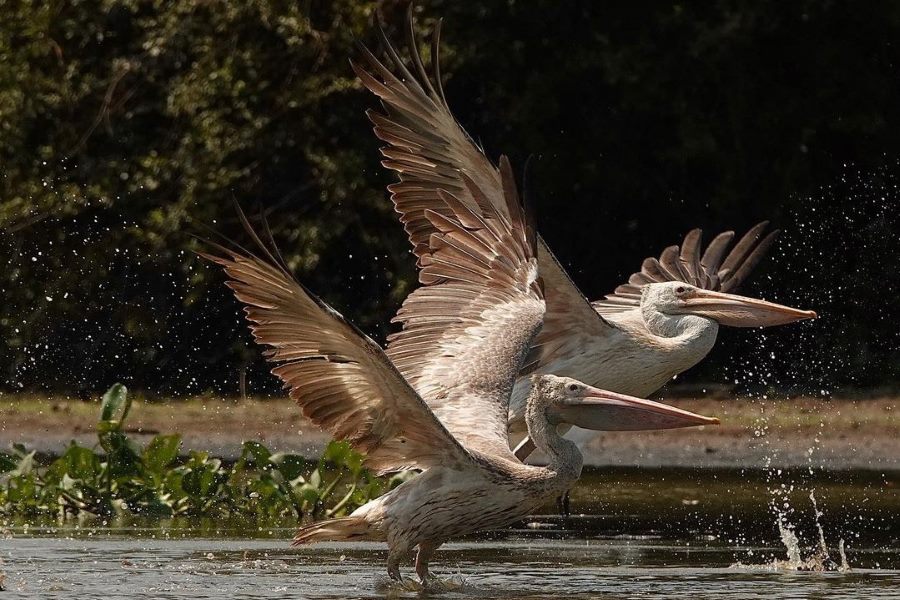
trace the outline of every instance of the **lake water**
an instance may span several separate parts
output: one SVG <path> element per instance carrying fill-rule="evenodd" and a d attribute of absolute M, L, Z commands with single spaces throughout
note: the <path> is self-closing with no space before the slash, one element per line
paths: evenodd
<path fill-rule="evenodd" d="M 785 598 L 900 598 L 900 503 L 897 472 L 856 471 L 852 472 L 796 471 L 792 472 L 605 469 L 587 472 L 572 493 L 572 511 L 583 515 L 535 517 L 511 529 L 445 545 L 434 555 L 432 570 L 444 583 L 424 590 L 410 581 L 403 585 L 388 581 L 385 570 L 386 549 L 377 543 L 327 544 L 294 549 L 290 547 L 291 527 L 221 522 L 149 521 L 87 522 L 60 528 L 27 526 L 20 522 L 7 523 L 0 542 L 0 570 L 6 577 L 0 600 L 11 598 L 421 598 L 690 598 L 694 599 L 755 598 L 770 600 Z M 799 571 L 798 566 L 818 554 L 828 571 Z M 841 571 L 840 540 L 844 542 L 848 570 Z M 819 548 L 820 532 L 829 556 L 827 561 Z M 404 577 L 413 576 L 411 561 L 404 565 Z M 788 564 L 789 550 L 794 552 L 794 564 Z"/>
<path fill-rule="evenodd" d="M 713 542 L 674 543 L 657 540 L 522 539 L 515 536 L 502 540 L 446 544 L 436 555 L 432 570 L 446 581 L 442 589 L 419 590 L 416 585 L 401 586 L 385 578 L 385 549 L 374 544 L 327 544 L 299 550 L 290 549 L 286 541 L 205 539 L 152 540 L 103 536 L 84 538 L 19 538 L 5 541 L 0 545 L 7 580 L 3 598 L 249 598 L 400 598 L 404 597 L 489 598 L 746 598 L 900 598 L 900 573 L 897 552 L 861 548 L 850 555 L 851 564 L 857 558 L 895 568 L 855 568 L 843 573 L 790 572 L 773 568 L 769 555 L 783 553 L 778 547 L 735 547 Z"/>

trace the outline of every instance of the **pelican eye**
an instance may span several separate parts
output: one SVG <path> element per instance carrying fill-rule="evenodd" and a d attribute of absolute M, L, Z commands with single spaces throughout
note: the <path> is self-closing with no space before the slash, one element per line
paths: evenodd
<path fill-rule="evenodd" d="M 575 392 L 579 389 L 578 388 L 577 384 L 570 384 L 568 387 L 569 391 L 574 392 Z"/>
<path fill-rule="evenodd" d="M 682 294 L 686 292 L 686 288 L 684 286 L 680 286 L 675 289 L 677 294 Z"/>

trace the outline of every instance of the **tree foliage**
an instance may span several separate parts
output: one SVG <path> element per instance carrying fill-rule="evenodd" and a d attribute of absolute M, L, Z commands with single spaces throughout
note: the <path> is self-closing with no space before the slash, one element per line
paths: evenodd
<path fill-rule="evenodd" d="M 382 187 L 392 179 L 378 165 L 377 145 L 363 112 L 375 102 L 356 84 L 348 64 L 357 40 L 374 43 L 373 22 L 379 12 L 391 36 L 401 40 L 404 4 L 387 0 L 188 2 L 87 0 L 75 2 L 0 2 L 0 251 L 7 266 L 0 273 L 1 367 L 7 388 L 102 389 L 117 379 L 159 392 L 235 391 L 238 371 L 248 365 L 257 390 L 273 387 L 218 274 L 191 253 L 208 226 L 244 242 L 231 203 L 262 207 L 291 268 L 315 290 L 377 337 L 385 335 L 393 311 L 415 284 L 414 264 Z M 651 255 L 696 225 L 713 232 L 771 218 L 787 229 L 782 248 L 755 279 L 755 291 L 824 310 L 826 318 L 799 334 L 790 328 L 767 335 L 776 348 L 797 347 L 797 373 L 839 384 L 874 386 L 900 380 L 896 306 L 885 304 L 882 287 L 899 283 L 883 263 L 897 250 L 898 54 L 899 12 L 887 1 L 860 9 L 850 2 L 601 3 L 537 1 L 478 3 L 429 2 L 417 8 L 418 26 L 427 33 L 437 17 L 445 17 L 442 57 L 450 106 L 492 156 L 506 151 L 520 168 L 535 153 L 528 182 L 537 200 L 541 230 L 591 298 L 609 291 Z M 703 368 L 711 380 L 741 370 L 738 358 L 760 347 L 759 334 L 725 334 L 725 344 Z M 780 382 L 793 379 L 783 360 L 775 362 Z"/>

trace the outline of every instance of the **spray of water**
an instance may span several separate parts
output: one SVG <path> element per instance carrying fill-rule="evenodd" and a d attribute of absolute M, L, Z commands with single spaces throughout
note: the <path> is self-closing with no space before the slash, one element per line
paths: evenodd
<path fill-rule="evenodd" d="M 772 504 L 776 509 L 776 525 L 786 553 L 786 559 L 773 558 L 770 562 L 762 564 L 747 564 L 739 562 L 732 565 L 733 568 L 748 569 L 757 569 L 761 568 L 769 570 L 823 572 L 849 572 L 851 568 L 845 552 L 845 540 L 840 539 L 837 547 L 840 563 L 836 562 L 831 558 L 825 535 L 824 529 L 819 519 L 824 515 L 818 508 L 814 491 L 810 491 L 809 498 L 811 502 L 818 537 L 817 542 L 811 550 L 804 556 L 805 552 L 795 528 L 788 515 L 794 510 L 786 503 L 782 505 Z"/>
<path fill-rule="evenodd" d="M 825 532 L 820 520 L 823 514 L 818 508 L 814 490 L 808 495 L 812 505 L 815 524 L 818 535 L 817 543 L 809 555 L 804 559 L 799 539 L 795 532 L 794 526 L 781 513 L 777 517 L 777 524 L 781 538 L 787 553 L 787 560 L 774 560 L 771 566 L 776 569 L 783 570 L 824 572 L 828 571 L 847 572 L 850 568 L 845 552 L 844 539 L 839 540 L 838 549 L 841 563 L 837 563 L 831 558 L 825 538 Z"/>
<path fill-rule="evenodd" d="M 725 369 L 735 386 L 761 409 L 754 425 L 756 439 L 767 451 L 762 467 L 766 469 L 771 509 L 788 558 L 773 560 L 768 566 L 785 570 L 849 571 L 843 538 L 838 544 L 839 563 L 831 558 L 814 491 L 809 492 L 818 538 L 815 546 L 804 556 L 795 526 L 799 516 L 790 498 L 805 484 L 794 479 L 794 471 L 782 471 L 782 466 L 799 466 L 799 456 L 781 455 L 772 440 L 766 400 L 800 394 L 828 398 L 841 387 L 852 393 L 857 383 L 870 380 L 872 369 L 893 370 L 889 365 L 868 365 L 865 358 L 842 350 L 849 340 L 865 336 L 865 347 L 897 347 L 897 329 L 883 322 L 884 313 L 866 308 L 879 305 L 878 289 L 889 287 L 891 275 L 885 275 L 883 265 L 891 261 L 896 249 L 890 233 L 900 218 L 898 195 L 898 164 L 876 173 L 865 173 L 850 167 L 833 185 L 824 187 L 819 193 L 793 202 L 794 208 L 779 224 L 784 230 L 774 257 L 773 272 L 768 281 L 760 281 L 763 296 L 775 301 L 817 309 L 821 319 L 792 327 L 790 331 L 767 330 L 740 342 L 744 345 Z M 822 415 L 818 431 L 802 459 L 810 476 L 820 467 L 821 434 L 825 431 L 828 415 Z M 852 518 L 852 507 L 845 507 L 848 517 Z M 857 323 L 869 324 L 861 330 Z M 855 268 L 847 268 L 850 260 Z"/>

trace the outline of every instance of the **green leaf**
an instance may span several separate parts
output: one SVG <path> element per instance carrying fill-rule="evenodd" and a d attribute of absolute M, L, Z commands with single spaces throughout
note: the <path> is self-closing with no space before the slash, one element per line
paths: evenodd
<path fill-rule="evenodd" d="M 115 420 L 99 420 L 96 426 L 98 434 L 104 434 L 119 430 L 121 426 L 120 422 Z"/>
<path fill-rule="evenodd" d="M 112 477 L 131 476 L 139 475 L 139 467 L 141 460 L 141 452 L 137 445 L 119 430 L 116 430 L 99 435 L 100 444 L 106 453 L 109 472 Z"/>
<path fill-rule="evenodd" d="M 351 446 L 347 442 L 334 440 L 330 442 L 323 453 L 322 460 L 333 464 L 338 467 L 346 467 L 354 472 L 358 472 L 362 467 L 363 458 L 360 454 L 352 450 Z"/>
<path fill-rule="evenodd" d="M 277 453 L 271 456 L 269 460 L 283 476 L 285 480 L 291 481 L 296 479 L 302 475 L 309 467 L 309 462 L 303 457 L 295 454 Z"/>
<path fill-rule="evenodd" d="M 94 452 L 87 448 L 78 445 L 73 442 L 67 449 L 62 457 L 65 461 L 66 467 L 66 473 L 72 478 L 76 480 L 93 481 L 98 475 L 100 471 L 100 459 Z"/>
<path fill-rule="evenodd" d="M 242 459 L 250 459 L 248 462 L 261 469 L 266 467 L 269 464 L 272 454 L 264 445 L 259 442 L 253 441 L 248 441 L 243 443 Z"/>
<path fill-rule="evenodd" d="M 142 515 L 158 517 L 156 518 L 172 516 L 173 512 L 168 495 L 163 494 L 151 493 L 134 507 L 128 507 L 134 512 Z"/>
<path fill-rule="evenodd" d="M 127 389 L 122 383 L 116 383 L 102 396 L 100 421 L 116 421 L 121 425 L 124 421 L 130 408 L 131 400 L 127 394 Z"/>
<path fill-rule="evenodd" d="M 298 498 L 306 505 L 311 506 L 315 504 L 319 499 L 319 490 L 314 486 L 307 483 L 299 487 L 295 492 Z"/>
<path fill-rule="evenodd" d="M 181 444 L 181 437 L 178 433 L 169 435 L 158 435 L 154 437 L 144 450 L 142 456 L 145 467 L 152 472 L 156 473 L 160 472 L 177 458 L 179 449 Z"/>
<path fill-rule="evenodd" d="M 141 453 L 136 444 L 120 431 L 115 430 L 101 434 L 99 437 L 100 444 L 109 456 L 115 455 L 121 460 L 130 460 L 139 458 Z"/>
<path fill-rule="evenodd" d="M 326 447 L 322 457 L 323 460 L 334 463 L 334 464 L 339 466 L 344 465 L 351 452 L 351 449 L 348 443 L 341 441 L 331 441 Z"/>

